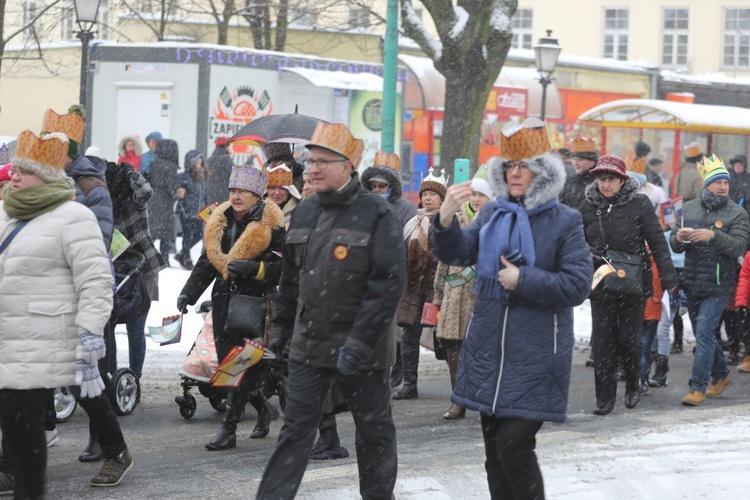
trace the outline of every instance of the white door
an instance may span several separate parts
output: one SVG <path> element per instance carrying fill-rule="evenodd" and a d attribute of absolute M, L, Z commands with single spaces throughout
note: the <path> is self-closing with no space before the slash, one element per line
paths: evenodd
<path fill-rule="evenodd" d="M 154 131 L 158 131 L 166 138 L 170 137 L 171 93 L 171 88 L 118 88 L 117 97 L 117 117 L 116 134 L 118 144 L 122 136 L 135 134 L 140 137 L 144 153 L 146 151 L 145 136 Z"/>

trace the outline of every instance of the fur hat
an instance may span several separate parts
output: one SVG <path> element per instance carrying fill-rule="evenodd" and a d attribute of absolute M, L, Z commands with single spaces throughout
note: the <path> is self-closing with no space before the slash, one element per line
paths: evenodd
<path fill-rule="evenodd" d="M 266 158 L 266 164 L 273 161 L 289 161 L 293 159 L 292 149 L 289 143 L 267 143 L 261 147 Z"/>
<path fill-rule="evenodd" d="M 537 207 L 558 196 L 565 185 L 566 177 L 564 164 L 560 156 L 554 153 L 549 152 L 525 160 L 529 168 L 535 175 L 524 197 L 524 206 L 529 210 Z M 487 179 L 496 198 L 509 199 L 509 192 L 505 168 L 509 161 L 496 157 L 492 157 L 487 162 Z"/>
<path fill-rule="evenodd" d="M 651 151 L 651 147 L 646 143 L 641 141 L 637 141 L 634 146 L 636 158 L 642 158 L 648 155 Z"/>
<path fill-rule="evenodd" d="M 607 155 L 600 157 L 595 167 L 589 171 L 591 175 L 596 176 L 607 173 L 615 175 L 623 179 L 628 179 L 626 163 L 621 158 L 614 155 Z"/>
<path fill-rule="evenodd" d="M 65 167 L 69 144 L 67 137 L 61 133 L 49 133 L 40 138 L 27 129 L 19 135 L 16 147 L 16 155 L 11 162 L 13 167 L 30 171 L 46 183 L 56 182 L 66 178 Z"/>
<path fill-rule="evenodd" d="M 729 173 L 724 164 L 723 161 L 714 154 L 709 158 L 704 157 L 702 163 L 698 166 L 698 170 L 704 182 L 704 187 L 705 187 L 714 182 L 721 179 L 731 180 Z"/>
<path fill-rule="evenodd" d="M 11 178 L 11 174 L 10 174 L 12 167 L 11 163 L 0 166 L 0 182 L 5 181 L 9 181 Z"/>
<path fill-rule="evenodd" d="M 247 165 L 235 167 L 232 171 L 228 185 L 228 189 L 236 188 L 246 190 L 252 192 L 260 197 L 264 195 L 266 191 L 267 177 L 265 173 L 258 167 Z"/>

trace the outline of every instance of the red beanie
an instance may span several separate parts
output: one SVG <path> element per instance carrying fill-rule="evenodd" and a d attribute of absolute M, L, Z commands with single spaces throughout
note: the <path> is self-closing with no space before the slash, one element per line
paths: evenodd
<path fill-rule="evenodd" d="M 596 176 L 607 173 L 612 174 L 624 179 L 628 179 L 626 163 L 622 159 L 614 155 L 607 155 L 600 157 L 595 167 L 589 171 L 591 175 Z"/>
<path fill-rule="evenodd" d="M 0 166 L 0 182 L 5 181 L 10 181 L 11 179 L 11 172 L 12 166 L 11 163 Z"/>

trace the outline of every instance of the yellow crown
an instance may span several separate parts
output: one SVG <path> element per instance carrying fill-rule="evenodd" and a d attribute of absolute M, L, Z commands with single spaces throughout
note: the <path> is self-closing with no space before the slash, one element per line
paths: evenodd
<path fill-rule="evenodd" d="M 267 177 L 267 187 L 278 187 L 291 185 L 293 182 L 293 173 L 291 169 L 285 165 L 282 164 L 273 169 L 266 169 Z"/>
<path fill-rule="evenodd" d="M 701 177 L 704 181 L 709 178 L 724 173 L 728 175 L 728 171 L 724 165 L 723 161 L 714 154 L 710 158 L 706 157 L 703 157 L 703 161 L 697 165 L 698 170 Z"/>
<path fill-rule="evenodd" d="M 341 155 L 350 160 L 355 168 L 359 165 L 364 149 L 364 142 L 360 139 L 355 139 L 349 130 L 344 124 L 338 123 L 329 124 L 319 121 L 312 136 L 308 146 L 318 146 L 332 151 Z"/>
<path fill-rule="evenodd" d="M 389 154 L 382 150 L 376 152 L 373 162 L 373 166 L 378 166 L 390 168 L 398 172 L 400 168 L 400 160 L 398 155 L 394 153 L 393 154 Z"/>
<path fill-rule="evenodd" d="M 51 133 L 56 132 L 64 133 L 69 139 L 77 142 L 80 144 L 83 140 L 85 129 L 85 123 L 83 119 L 80 115 L 74 113 L 59 115 L 51 109 L 48 109 L 44 115 L 42 131 Z"/>
<path fill-rule="evenodd" d="M 543 122 L 535 118 L 528 118 L 522 125 L 515 122 L 508 122 L 500 133 L 500 155 L 503 159 L 510 160 L 514 160 L 528 159 L 541 155 L 550 151 L 551 147 L 546 127 Z"/>
<path fill-rule="evenodd" d="M 700 144 L 696 142 L 692 142 L 684 147 L 685 155 L 689 158 L 697 157 L 703 154 Z"/>
<path fill-rule="evenodd" d="M 646 162 L 643 158 L 633 159 L 628 158 L 625 160 L 627 171 L 645 175 L 647 166 Z"/>
<path fill-rule="evenodd" d="M 589 139 L 580 137 L 572 140 L 570 149 L 571 153 L 596 153 L 596 143 L 594 139 Z"/>
<path fill-rule="evenodd" d="M 59 169 L 64 170 L 68 153 L 68 143 L 67 139 L 64 135 L 57 133 L 49 134 L 42 138 L 37 137 L 34 133 L 29 130 L 25 130 L 18 136 L 14 160 L 25 160 L 39 164 L 50 166 Z"/>

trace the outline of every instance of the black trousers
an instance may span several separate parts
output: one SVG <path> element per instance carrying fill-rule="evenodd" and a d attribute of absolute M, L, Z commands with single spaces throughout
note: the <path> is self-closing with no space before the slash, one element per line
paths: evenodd
<path fill-rule="evenodd" d="M 80 405 L 85 411 L 89 419 L 89 428 L 90 436 L 98 440 L 101 446 L 103 457 L 107 459 L 114 458 L 127 448 L 118 420 L 105 391 L 96 398 L 80 398 L 80 386 L 71 386 L 71 391 Z"/>
<path fill-rule="evenodd" d="M 595 387 L 597 406 L 608 405 L 616 400 L 618 360 L 622 360 L 626 378 L 626 392 L 638 391 L 640 366 L 642 325 L 645 307 L 645 297 L 625 297 L 619 300 L 591 301 L 591 310 L 594 333 Z"/>
<path fill-rule="evenodd" d="M 3 445 L 10 458 L 10 470 L 3 470 L 13 474 L 15 478 L 15 487 L 14 494 L 16 498 L 28 498 L 44 495 L 47 463 L 47 453 L 44 423 L 47 402 L 53 397 L 54 389 L 39 389 L 19 390 L 1 389 L 0 394 L 0 425 L 3 435 Z"/>
<path fill-rule="evenodd" d="M 543 479 L 535 452 L 536 441 L 535 436 L 542 426 L 542 422 L 511 418 L 498 418 L 482 415 L 481 420 L 486 456 L 485 466 L 491 498 L 495 500 L 519 500 L 544 499 L 544 490 Z"/>
<path fill-rule="evenodd" d="M 361 371 L 348 378 L 331 369 L 317 368 L 301 363 L 289 361 L 288 392 L 285 411 L 285 422 L 280 432 L 276 448 L 270 459 L 257 492 L 257 499 L 292 499 L 296 494 L 307 466 L 317 432 L 326 398 L 334 380 L 338 383 L 351 411 L 356 427 L 355 444 L 358 462 L 360 493 L 364 500 L 391 499 L 395 484 L 397 471 L 397 454 L 395 428 L 391 414 L 388 370 Z"/>

